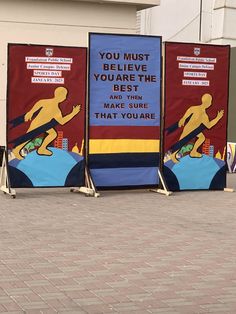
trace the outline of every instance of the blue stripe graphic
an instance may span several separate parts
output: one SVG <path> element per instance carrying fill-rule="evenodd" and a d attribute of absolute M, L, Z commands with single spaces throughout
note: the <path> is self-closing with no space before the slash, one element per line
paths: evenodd
<path fill-rule="evenodd" d="M 91 169 L 91 174 L 95 184 L 98 187 L 133 186 L 152 185 L 157 185 L 159 182 L 158 173 L 157 175 L 158 167 L 140 167 L 138 168 L 118 168 L 96 169 Z"/>

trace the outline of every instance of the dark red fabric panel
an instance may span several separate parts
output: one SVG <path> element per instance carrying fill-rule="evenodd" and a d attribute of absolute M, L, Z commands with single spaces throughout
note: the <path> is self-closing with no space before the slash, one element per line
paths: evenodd
<path fill-rule="evenodd" d="M 165 97 L 164 132 L 163 144 L 164 146 L 164 172 L 167 183 L 170 190 L 196 190 L 200 189 L 211 190 L 222 190 L 226 185 L 226 169 L 225 165 L 226 155 L 227 131 L 228 99 L 229 69 L 229 61 L 230 45 L 214 45 L 204 44 L 167 42 L 165 45 Z"/>
<path fill-rule="evenodd" d="M 156 127 L 142 126 L 140 127 L 138 126 L 90 126 L 90 139 L 144 139 L 157 139 L 160 133 L 160 127 L 154 126 Z"/>
<path fill-rule="evenodd" d="M 68 91 L 68 95 L 66 100 L 59 105 L 64 116 L 71 112 L 74 105 L 81 104 L 81 110 L 79 114 L 64 126 L 58 125 L 56 128 L 57 131 L 63 131 L 63 138 L 68 138 L 68 148 L 70 152 L 75 143 L 80 147 L 84 136 L 85 107 L 86 91 L 86 68 L 87 48 L 68 47 L 41 45 L 26 45 L 10 44 L 8 56 L 9 60 L 8 79 L 8 122 L 24 114 L 30 110 L 37 101 L 50 98 L 54 96 L 54 90 L 60 86 L 66 87 Z M 29 64 L 56 65 L 71 65 L 71 70 L 62 70 L 60 78 L 64 78 L 64 83 L 60 84 L 46 83 L 32 83 L 32 77 L 40 77 L 40 75 L 36 76 L 33 69 L 29 69 Z M 8 124 L 8 147 L 12 149 L 11 141 L 19 136 L 26 133 L 30 123 L 23 123 L 13 128 Z M 47 57 L 47 52 L 51 53 L 52 62 L 33 61 L 27 61 L 26 57 L 42 58 Z M 52 58 L 68 58 L 72 59 L 72 63 L 60 62 L 54 62 Z M 37 71 L 48 71 L 42 68 Z"/>
<path fill-rule="evenodd" d="M 214 130 L 206 130 L 204 133 L 206 137 L 211 139 L 211 144 L 214 145 L 216 151 L 220 150 L 222 152 L 226 144 L 227 124 L 228 83 L 228 72 L 229 46 L 206 45 L 202 44 L 184 43 L 166 43 L 165 64 L 166 62 L 165 75 L 165 127 L 169 127 L 179 120 L 190 106 L 201 104 L 201 96 L 206 93 L 212 94 L 213 104 L 207 111 L 210 119 L 215 117 L 216 113 L 222 109 L 224 109 L 224 115 L 220 122 L 214 127 Z M 180 61 L 177 60 L 178 55 L 179 56 L 207 58 L 215 58 L 217 59 L 216 63 L 207 62 L 204 64 L 210 64 L 214 65 L 214 70 L 202 70 L 180 69 L 179 66 Z M 184 79 L 201 80 L 201 78 L 194 78 L 184 77 L 183 73 L 188 71 L 199 72 L 206 72 L 208 76 L 202 80 L 209 80 L 210 86 L 182 86 L 182 80 Z M 166 152 L 172 145 L 178 141 L 182 130 L 180 128 L 175 132 L 171 133 L 164 138 L 165 148 Z M 183 63 L 189 63 L 198 64 L 204 62 L 181 61 Z M 200 52 L 200 55 L 195 55 L 193 51 Z"/>

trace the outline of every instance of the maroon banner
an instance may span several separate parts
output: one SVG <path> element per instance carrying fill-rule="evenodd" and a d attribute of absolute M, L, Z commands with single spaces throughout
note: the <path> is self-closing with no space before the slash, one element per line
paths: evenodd
<path fill-rule="evenodd" d="M 8 51 L 8 89 L 7 112 L 7 140 L 9 156 L 9 165 L 12 187 L 79 186 L 84 183 L 84 147 L 86 80 L 86 48 L 52 46 L 40 45 L 27 45 L 9 44 Z"/>
<path fill-rule="evenodd" d="M 226 182 L 226 173 L 225 160 L 226 156 L 228 91 L 229 63 L 229 58 L 230 46 L 196 44 L 188 43 L 166 43 L 165 48 L 165 112 L 164 123 L 165 127 L 164 138 L 164 172 L 170 190 L 215 189 L 224 189 Z"/>

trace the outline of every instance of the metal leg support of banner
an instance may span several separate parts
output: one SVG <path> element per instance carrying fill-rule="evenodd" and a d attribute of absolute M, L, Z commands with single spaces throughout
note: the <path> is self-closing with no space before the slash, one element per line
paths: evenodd
<path fill-rule="evenodd" d="M 158 170 L 158 175 L 160 179 L 162 187 L 164 188 L 162 189 L 151 189 L 150 191 L 166 195 L 167 196 L 171 195 L 172 193 L 170 190 L 169 192 L 164 178 L 163 175 L 159 169 Z"/>
<path fill-rule="evenodd" d="M 234 189 L 232 188 L 224 188 L 224 192 L 234 192 Z"/>
<path fill-rule="evenodd" d="M 10 180 L 9 175 L 7 157 L 6 147 L 1 147 L 1 152 L 2 162 L 0 176 L 0 190 L 3 191 L 4 194 L 8 194 L 9 195 L 13 198 L 16 198 L 16 191 L 11 188 Z"/>
<path fill-rule="evenodd" d="M 234 173 L 235 171 L 236 166 L 235 164 L 233 171 L 232 169 L 229 161 L 227 158 L 227 163 L 229 174 L 230 175 Z M 233 192 L 236 191 L 232 188 L 230 188 L 226 187 L 225 189 L 224 187 L 224 192 Z"/>
<path fill-rule="evenodd" d="M 71 192 L 77 192 L 85 194 L 85 196 L 90 196 L 99 197 L 100 195 L 97 191 L 93 181 L 91 175 L 87 166 L 85 166 L 85 186 L 77 188 L 73 188 L 72 187 Z"/>

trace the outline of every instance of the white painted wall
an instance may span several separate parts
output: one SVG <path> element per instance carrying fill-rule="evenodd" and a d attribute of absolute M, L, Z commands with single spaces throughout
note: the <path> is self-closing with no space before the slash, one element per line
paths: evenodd
<path fill-rule="evenodd" d="M 148 34 L 162 35 L 164 41 L 168 40 L 175 41 L 189 38 L 186 34 L 190 33 L 194 36 L 194 40 L 198 40 L 199 20 L 199 0 L 162 0 L 160 6 L 156 8 L 146 10 L 142 12 L 142 16 L 145 20 L 142 31 L 143 33 Z"/>
<path fill-rule="evenodd" d="M 88 32 L 123 33 L 136 33 L 136 10 L 146 7 L 150 7 L 159 3 L 159 0 L 75 0 L 0 0 L 0 145 L 4 145 L 6 136 L 6 98 L 7 76 L 7 43 L 21 43 L 44 44 L 83 47 L 88 45 Z"/>
<path fill-rule="evenodd" d="M 164 41 L 202 42 L 208 43 L 225 44 L 230 44 L 236 47 L 236 0 L 161 0 L 160 6 L 142 11 L 141 18 L 141 33 L 143 34 L 162 35 Z M 202 3 L 202 11 L 200 9 Z"/>
<path fill-rule="evenodd" d="M 236 1 L 234 0 L 215 0 L 214 10 L 213 15 L 213 22 L 212 37 L 211 41 L 212 43 L 223 44 L 231 44 L 232 47 L 236 47 Z"/>
<path fill-rule="evenodd" d="M 210 40 L 212 24 L 212 16 L 214 0 L 202 0 L 202 11 L 201 8 L 201 0 L 161 0 L 160 6 L 142 11 L 141 25 L 141 33 L 145 34 L 162 35 L 164 41 L 175 41 L 194 42 L 198 42 L 200 37 L 202 41 L 206 42 Z M 200 18 L 200 11 L 201 13 L 201 21 Z"/>
<path fill-rule="evenodd" d="M 202 43 L 223 44 L 229 44 L 235 48 L 231 49 L 231 59 L 230 82 L 229 90 L 230 94 L 229 101 L 229 119 L 228 136 L 231 141 L 236 141 L 235 112 L 236 112 L 235 103 L 235 84 L 236 45 L 236 0 L 161 0 L 160 6 L 142 11 L 140 25 L 140 31 L 142 34 L 161 35 L 163 36 L 163 41 L 197 42 L 199 42 L 199 38 Z M 202 2 L 201 18 L 202 16 L 200 33 L 200 5 Z"/>

